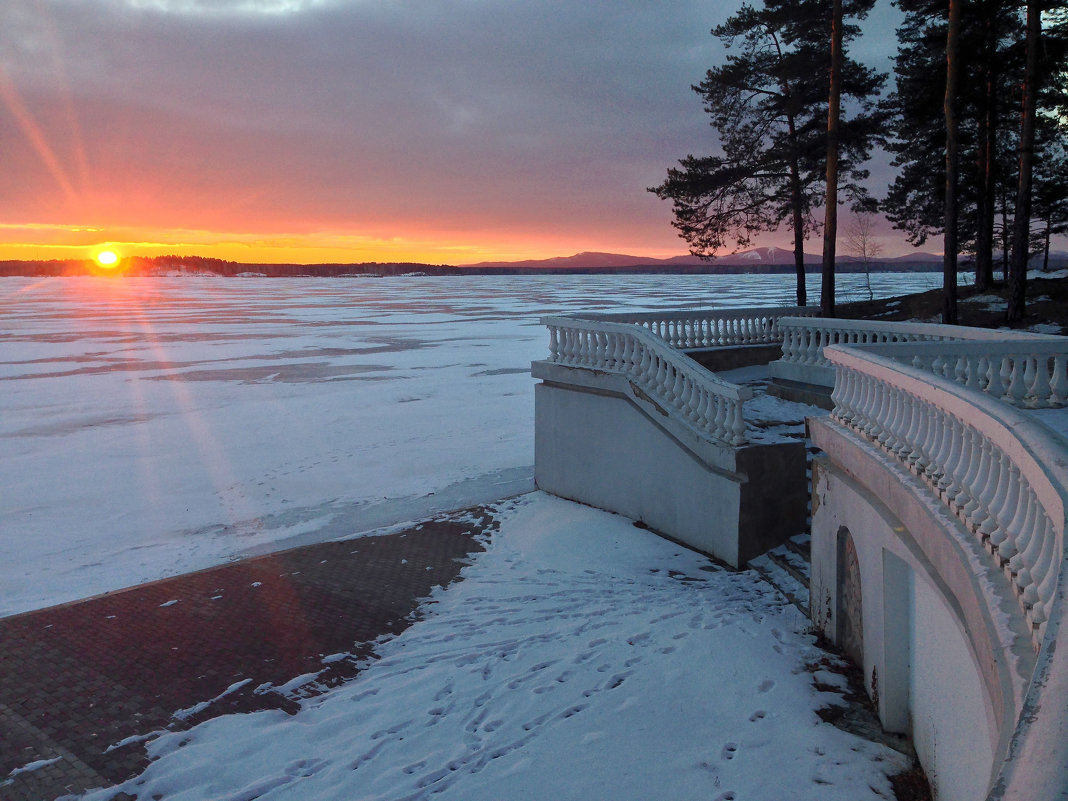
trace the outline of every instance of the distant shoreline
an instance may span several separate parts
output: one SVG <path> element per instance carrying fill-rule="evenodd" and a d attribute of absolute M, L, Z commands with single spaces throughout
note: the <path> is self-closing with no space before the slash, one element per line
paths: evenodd
<path fill-rule="evenodd" d="M 230 264 L 207 267 L 193 263 L 163 267 L 133 264 L 116 271 L 106 271 L 87 262 L 0 262 L 0 277 L 68 277 L 108 275 L 128 277 L 213 277 L 236 278 L 259 277 L 341 277 L 364 278 L 387 277 L 588 275 L 641 275 L 645 274 L 688 275 L 795 274 L 792 265 L 726 265 L 722 264 L 657 266 L 641 265 L 592 268 L 571 267 L 518 268 L 496 267 L 459 267 L 442 265 L 380 264 L 342 265 L 254 264 Z M 927 262 L 872 266 L 871 273 L 906 273 L 941 272 L 941 266 Z M 836 267 L 838 273 L 865 273 L 864 267 L 854 264 L 841 264 Z M 806 274 L 819 274 L 818 265 L 806 265 Z"/>
<path fill-rule="evenodd" d="M 132 277 L 181 277 L 197 275 L 223 277 L 377 277 L 420 276 L 652 275 L 792 275 L 796 272 L 792 260 L 783 260 L 783 250 L 765 252 L 752 251 L 706 262 L 683 261 L 681 257 L 660 260 L 614 254 L 586 253 L 564 258 L 508 263 L 486 263 L 464 266 L 402 262 L 329 263 L 325 264 L 265 263 L 245 263 L 193 256 L 127 257 L 114 271 L 85 259 L 55 260 L 0 260 L 0 276 L 48 277 L 98 275 L 122 275 Z M 901 257 L 873 260 L 870 264 L 870 273 L 919 273 L 942 272 L 941 257 L 924 254 L 916 258 Z M 863 263 L 848 256 L 836 262 L 836 272 L 844 274 L 862 274 L 868 271 Z M 1050 269 L 1068 268 L 1068 254 L 1051 254 Z M 820 260 L 806 254 L 805 273 L 820 274 Z M 971 262 L 961 260 L 959 272 L 971 272 Z"/>

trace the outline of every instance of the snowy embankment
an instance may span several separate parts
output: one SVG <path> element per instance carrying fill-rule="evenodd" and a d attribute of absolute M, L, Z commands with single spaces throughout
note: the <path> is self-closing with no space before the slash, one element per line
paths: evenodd
<path fill-rule="evenodd" d="M 821 722 L 814 710 L 840 698 L 826 687 L 843 683 L 840 676 L 812 665 L 825 656 L 802 631 L 805 620 L 752 572 L 732 573 L 621 518 L 537 493 L 501 505 L 501 529 L 454 586 L 436 593 L 424 619 L 377 647 L 378 657 L 350 683 L 308 700 L 294 717 L 279 711 L 217 717 L 186 732 L 168 733 L 148 744 L 155 761 L 125 788 L 143 798 L 193 799 L 465 799 L 715 799 L 719 801 L 854 801 L 893 797 L 886 776 L 908 767 L 908 759 Z M 88 801 L 111 798 L 111 790 L 87 795 Z"/>

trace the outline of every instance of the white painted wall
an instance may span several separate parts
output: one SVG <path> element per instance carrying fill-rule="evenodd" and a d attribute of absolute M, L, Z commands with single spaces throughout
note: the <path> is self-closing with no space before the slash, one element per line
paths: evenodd
<path fill-rule="evenodd" d="M 909 542 L 913 535 L 881 498 L 824 458 L 814 469 L 814 506 L 812 526 L 812 617 L 832 641 L 837 633 L 838 535 L 844 526 L 853 538 L 860 564 L 863 605 L 864 661 L 862 667 L 868 692 L 876 702 L 882 724 L 890 731 L 908 731 L 913 737 L 920 760 L 936 791 L 936 801 L 979 801 L 987 796 L 998 738 L 992 700 L 953 600 L 940 588 L 928 562 Z"/>
<path fill-rule="evenodd" d="M 991 741 L 987 709 L 987 698 L 972 654 L 956 620 L 943 599 L 931 585 L 914 573 L 911 642 L 912 665 L 910 686 L 913 714 L 912 737 L 937 801 L 973 801 L 986 797 L 993 765 L 995 743 Z"/>
<path fill-rule="evenodd" d="M 535 482 L 541 490 L 627 516 L 737 566 L 740 477 L 731 479 L 729 472 L 715 470 L 628 400 L 619 396 L 541 384 L 535 386 Z"/>

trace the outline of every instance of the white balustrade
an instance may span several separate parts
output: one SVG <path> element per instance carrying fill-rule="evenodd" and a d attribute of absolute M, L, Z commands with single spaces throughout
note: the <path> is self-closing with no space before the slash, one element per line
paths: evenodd
<path fill-rule="evenodd" d="M 866 346 L 857 346 L 859 350 L 884 356 L 945 378 L 977 392 L 982 392 L 1010 405 L 1025 408 L 1063 407 L 1068 403 L 1068 339 L 1061 337 L 1047 337 L 1040 339 L 1001 341 L 959 341 L 936 343 L 901 343 Z"/>
<path fill-rule="evenodd" d="M 550 361 L 562 365 L 622 374 L 636 386 L 711 439 L 735 446 L 746 442 L 743 403 L 752 397 L 752 391 L 720 379 L 648 331 L 633 324 L 578 319 L 571 317 L 554 317 L 541 320 L 550 330 Z"/>
<path fill-rule="evenodd" d="M 824 368 L 831 367 L 822 350 L 829 345 L 872 345 L 890 343 L 962 341 L 976 341 L 989 343 L 1050 341 L 1059 338 L 1025 332 L 990 330 L 937 324 L 818 318 L 783 317 L 777 322 L 783 338 L 783 352 L 780 361 L 810 368 Z"/>
<path fill-rule="evenodd" d="M 781 307 L 714 310 L 688 310 L 669 312 L 648 312 L 605 314 L 580 314 L 569 318 L 602 322 L 625 323 L 639 326 L 660 337 L 674 348 L 687 349 L 778 343 L 783 339 L 779 327 L 779 320 L 785 317 L 798 318 L 819 313 L 818 307 Z"/>
<path fill-rule="evenodd" d="M 978 537 L 1017 590 L 1022 607 L 1032 627 L 1034 644 L 1039 646 L 1055 595 L 1064 553 L 1066 474 L 1065 456 L 1027 416 L 979 393 L 991 385 L 1018 403 L 1027 399 L 1028 387 L 1057 383 L 1040 367 L 1026 368 L 1025 360 L 1038 358 L 1033 353 L 1017 360 L 1006 370 L 1001 356 L 988 358 L 984 371 L 977 351 L 965 365 L 951 355 L 962 343 L 949 343 L 950 356 L 936 369 L 931 347 L 918 368 L 905 358 L 897 362 L 875 348 L 828 347 L 823 353 L 836 369 L 832 419 L 875 444 L 923 480 L 937 497 Z"/>

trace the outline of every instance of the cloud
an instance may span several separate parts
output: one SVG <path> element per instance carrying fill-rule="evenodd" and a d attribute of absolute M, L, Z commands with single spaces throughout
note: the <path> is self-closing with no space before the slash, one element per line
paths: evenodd
<path fill-rule="evenodd" d="M 469 231 L 471 236 L 570 238 L 578 249 L 609 249 L 609 242 L 666 253 L 685 250 L 668 223 L 670 209 L 646 192 L 678 158 L 714 147 L 706 116 L 690 87 L 723 52 L 708 31 L 733 11 L 698 0 L 589 0 L 336 0 L 6 0 L 0 10 L 0 66 L 42 138 L 33 149 L 7 107 L 0 106 L 0 134 L 9 154 L 4 181 L 21 192 L 0 191 L 0 222 L 45 222 L 260 231 L 350 230 L 356 236 L 389 237 L 392 231 Z M 59 168 L 43 163 L 41 152 L 51 152 Z"/>
<path fill-rule="evenodd" d="M 126 0 L 126 4 L 132 9 L 148 9 L 170 14 L 208 16 L 213 17 L 251 15 L 291 15 L 322 7 L 329 4 L 333 0 Z"/>

